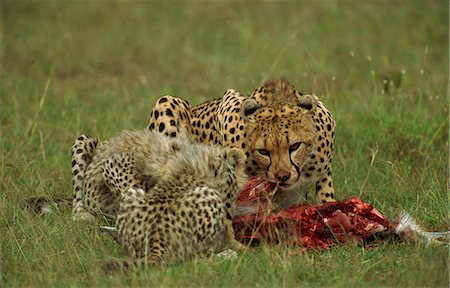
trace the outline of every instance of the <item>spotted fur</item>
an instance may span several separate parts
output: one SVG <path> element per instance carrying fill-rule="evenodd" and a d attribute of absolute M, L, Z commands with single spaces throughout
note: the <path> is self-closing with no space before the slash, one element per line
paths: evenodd
<path fill-rule="evenodd" d="M 118 231 L 118 238 L 133 264 L 165 265 L 176 262 L 191 260 L 197 257 L 208 256 L 228 248 L 236 250 L 242 250 L 244 246 L 235 240 L 231 220 L 234 214 L 235 200 L 246 182 L 244 167 L 244 156 L 240 150 L 193 144 L 184 148 L 177 154 L 168 160 L 165 169 L 157 170 L 155 176 L 158 180 L 156 184 L 146 191 L 141 189 L 122 187 L 118 216 L 116 224 Z M 156 164 L 147 166 L 153 172 Z M 124 175 L 128 168 L 122 165 Z"/>
<path fill-rule="evenodd" d="M 83 220 L 96 221 L 101 215 L 115 220 L 117 214 L 120 191 L 117 187 L 138 187 L 146 190 L 153 186 L 155 182 L 152 172 L 145 169 L 148 163 L 156 163 L 160 169 L 164 169 L 165 163 L 170 156 L 176 153 L 181 145 L 182 140 L 169 138 L 159 133 L 146 130 L 133 132 L 125 131 L 118 136 L 107 141 L 101 142 L 94 138 L 83 135 L 77 138 L 72 148 L 72 167 L 74 196 L 73 215 L 74 220 Z"/>
<path fill-rule="evenodd" d="M 272 80 L 266 82 L 247 97 L 232 89 L 226 91 L 223 97 L 211 100 L 193 107 L 187 101 L 171 96 L 164 96 L 157 101 L 151 113 L 148 129 L 157 131 L 173 137 L 181 133 L 187 134 L 190 139 L 197 142 L 241 149 L 246 154 L 246 173 L 250 176 L 258 176 L 280 184 L 280 190 L 275 194 L 278 207 L 284 207 L 304 201 L 311 186 L 315 186 L 316 202 L 324 202 L 335 201 L 331 167 L 335 130 L 335 122 L 331 114 L 316 96 L 303 94 L 286 80 Z"/>

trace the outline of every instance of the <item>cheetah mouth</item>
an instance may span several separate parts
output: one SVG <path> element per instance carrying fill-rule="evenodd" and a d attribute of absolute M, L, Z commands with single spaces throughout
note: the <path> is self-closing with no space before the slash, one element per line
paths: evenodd
<path fill-rule="evenodd" d="M 294 179 L 290 179 L 290 180 L 285 182 L 277 181 L 274 179 L 270 177 L 267 177 L 266 180 L 275 185 L 276 185 L 277 189 L 283 190 L 284 191 L 288 191 L 295 190 L 296 188 L 299 184 L 298 177 L 296 182 Z"/>
<path fill-rule="evenodd" d="M 294 188 L 296 183 L 292 184 L 284 183 L 277 183 L 279 188 L 282 190 L 288 191 L 293 189 Z"/>

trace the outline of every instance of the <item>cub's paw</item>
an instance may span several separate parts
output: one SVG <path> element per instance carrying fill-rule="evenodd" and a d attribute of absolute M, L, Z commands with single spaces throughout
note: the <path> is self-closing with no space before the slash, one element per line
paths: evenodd
<path fill-rule="evenodd" d="M 91 214 L 87 212 L 78 212 L 72 216 L 73 221 L 79 221 L 92 223 L 96 223 L 96 217 Z"/>
<path fill-rule="evenodd" d="M 214 255 L 214 260 L 218 261 L 233 260 L 238 258 L 238 253 L 235 251 L 231 249 L 227 249 Z"/>
<path fill-rule="evenodd" d="M 126 259 L 122 259 L 110 257 L 105 260 L 103 264 L 103 270 L 105 274 L 110 275 L 117 273 L 123 273 L 127 274 L 131 273 L 135 271 L 135 267 L 133 263 L 130 260 Z"/>

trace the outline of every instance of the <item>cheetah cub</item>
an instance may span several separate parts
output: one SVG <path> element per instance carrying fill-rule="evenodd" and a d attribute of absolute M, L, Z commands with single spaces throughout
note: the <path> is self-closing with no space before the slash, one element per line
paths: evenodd
<path fill-rule="evenodd" d="M 169 138 L 157 132 L 143 131 L 134 132 L 124 131 L 118 136 L 104 142 L 100 142 L 95 138 L 86 135 L 82 135 L 78 137 L 72 147 L 72 182 L 74 194 L 73 205 L 73 220 L 86 220 L 95 222 L 99 216 L 105 216 L 112 219 L 116 219 L 120 194 L 118 187 L 122 189 L 130 187 L 140 188 L 146 190 L 153 186 L 157 179 L 153 174 L 153 170 L 146 168 L 151 166 L 158 170 L 164 170 L 167 159 L 178 152 L 187 141 L 180 138 Z M 129 157 L 134 157 L 131 164 Z"/>
<path fill-rule="evenodd" d="M 118 187 L 122 191 L 119 203 L 119 208 L 116 226 L 118 232 L 117 239 L 129 257 L 125 262 L 133 266 L 142 264 L 155 265 L 163 265 L 190 260 L 197 257 L 208 256 L 228 248 L 235 250 L 241 250 L 245 247 L 235 239 L 232 223 L 236 198 L 245 184 L 247 179 L 244 169 L 245 163 L 245 155 L 239 149 L 192 143 L 181 147 L 177 153 L 168 158 L 162 170 L 157 162 L 149 163 L 145 166 L 143 172 L 150 174 L 157 180 L 153 187 L 147 190 L 139 188 Z M 135 157 L 131 156 L 122 162 L 122 166 L 116 165 L 115 171 L 120 174 L 126 174 L 129 169 L 134 170 Z"/>

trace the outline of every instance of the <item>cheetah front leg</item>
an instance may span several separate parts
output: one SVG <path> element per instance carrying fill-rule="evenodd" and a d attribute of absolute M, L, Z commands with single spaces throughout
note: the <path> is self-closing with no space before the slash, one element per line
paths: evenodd
<path fill-rule="evenodd" d="M 113 206 L 114 198 L 112 197 L 109 189 L 106 185 L 100 172 L 102 169 L 102 162 L 97 162 L 95 163 L 91 163 L 87 169 L 86 174 L 86 178 L 83 184 L 83 197 L 81 200 L 81 205 L 79 210 L 74 213 L 73 218 L 75 220 L 83 220 L 96 223 L 99 216 L 104 216 L 115 219 L 116 211 L 109 211 L 108 209 Z"/>
<path fill-rule="evenodd" d="M 233 221 L 229 219 L 225 219 L 225 223 L 224 221 L 225 227 L 225 232 L 226 242 L 229 248 L 231 249 L 239 252 L 243 252 L 245 249 L 245 245 L 244 245 L 235 239 L 235 234 L 232 222 Z"/>
<path fill-rule="evenodd" d="M 322 175 L 316 183 L 316 199 L 317 203 L 321 203 L 334 202 L 336 201 L 335 196 L 333 185 L 332 175 L 331 170 Z"/>
<path fill-rule="evenodd" d="M 147 211 L 150 211 L 152 208 L 158 206 L 152 206 L 146 198 L 145 195 L 151 192 L 138 188 L 129 188 L 121 193 L 119 205 L 120 206 L 118 216 L 116 223 L 117 233 L 119 242 L 127 253 L 130 260 L 137 266 L 145 265 L 160 266 L 165 264 L 165 256 L 167 247 L 165 245 L 164 240 L 160 234 L 156 233 L 152 233 L 150 234 L 146 231 L 139 235 L 133 234 L 129 231 L 137 231 L 140 225 L 132 219 L 137 214 L 133 213 L 143 206 L 148 207 Z"/>
<path fill-rule="evenodd" d="M 158 131 L 170 137 L 175 137 L 179 134 L 189 135 L 190 130 L 191 112 L 191 106 L 187 101 L 171 96 L 166 96 L 159 98 L 152 110 L 148 127 L 146 127 L 150 130 Z"/>
<path fill-rule="evenodd" d="M 95 217 L 93 215 L 86 211 L 84 203 L 85 194 L 84 185 L 87 168 L 91 161 L 98 143 L 98 139 L 87 135 L 80 135 L 75 141 L 71 148 L 72 156 L 71 160 L 72 172 L 72 182 L 74 199 L 73 197 L 73 220 L 82 220 L 95 221 Z"/>

